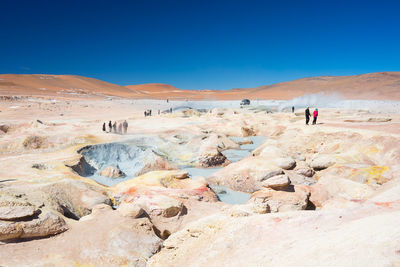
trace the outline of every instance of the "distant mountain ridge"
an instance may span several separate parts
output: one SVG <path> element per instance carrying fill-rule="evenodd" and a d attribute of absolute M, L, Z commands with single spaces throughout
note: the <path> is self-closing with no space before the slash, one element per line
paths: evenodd
<path fill-rule="evenodd" d="M 116 96 L 130 98 L 175 99 L 214 100 L 230 100 L 246 98 L 253 99 L 291 99 L 295 97 L 321 92 L 330 93 L 337 93 L 346 98 L 355 99 L 400 100 L 400 72 L 378 72 L 359 75 L 345 76 L 324 76 L 303 78 L 291 81 L 250 88 L 233 89 L 224 91 L 214 90 L 189 90 L 179 89 L 171 85 L 158 83 L 122 86 L 87 77 L 72 75 L 49 75 L 35 74 L 29 75 L 7 74 L 0 75 L 0 95 L 33 95 L 46 96 L 93 97 Z"/>

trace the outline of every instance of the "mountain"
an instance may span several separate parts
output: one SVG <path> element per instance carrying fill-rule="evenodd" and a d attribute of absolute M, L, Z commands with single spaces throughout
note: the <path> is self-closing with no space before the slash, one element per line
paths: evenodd
<path fill-rule="evenodd" d="M 182 100 L 186 99 L 201 100 L 228 100 L 248 98 L 253 99 L 287 99 L 320 92 L 335 93 L 349 99 L 400 100 L 400 72 L 378 72 L 366 74 L 349 76 L 325 76 L 306 78 L 253 88 L 234 89 L 225 91 L 213 90 L 183 90 L 167 84 L 154 83 L 137 85 L 120 86 L 92 78 L 70 75 L 24 75 L 8 74 L 0 75 L 0 95 L 31 95 L 76 97 L 117 96 L 131 98 L 141 98 Z"/>
<path fill-rule="evenodd" d="M 139 97 L 142 95 L 140 92 L 132 90 L 126 87 L 117 85 L 99 80 L 82 76 L 68 75 L 48 75 L 36 74 L 28 75 L 8 74 L 0 75 L 0 95 L 30 95 L 49 96 L 72 97 L 81 97 L 110 95 L 114 95 L 124 97 Z"/>
<path fill-rule="evenodd" d="M 333 93 L 337 93 L 348 99 L 400 100 L 400 72 L 379 72 L 377 73 L 373 73 L 349 76 L 322 76 L 318 77 L 304 78 L 288 82 L 279 83 L 271 85 L 245 89 L 247 91 L 251 98 L 268 99 L 290 99 L 294 97 L 320 92 Z"/>

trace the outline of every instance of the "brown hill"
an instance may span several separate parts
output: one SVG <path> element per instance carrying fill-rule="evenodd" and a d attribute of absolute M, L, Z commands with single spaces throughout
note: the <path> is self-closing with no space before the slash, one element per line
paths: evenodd
<path fill-rule="evenodd" d="M 157 83 L 123 86 L 113 84 L 95 79 L 80 76 L 68 75 L 20 75 L 10 74 L 0 75 L 0 95 L 30 95 L 79 97 L 88 96 L 100 96 L 109 95 L 132 98 L 170 99 L 217 100 L 229 100 L 246 98 L 253 99 L 290 99 L 296 97 L 319 92 L 338 93 L 344 97 L 350 99 L 400 100 L 400 72 L 380 72 L 350 76 L 326 76 L 306 78 L 270 85 L 244 89 L 234 89 L 225 91 L 213 90 L 183 90 L 170 85 Z"/>
<path fill-rule="evenodd" d="M 142 95 L 140 92 L 137 92 L 126 87 L 117 85 L 99 80 L 80 76 L 70 75 L 45 75 L 39 74 L 27 75 L 5 74 L 0 76 L 0 95 L 30 95 L 49 96 L 72 97 L 98 96 L 105 95 L 114 95 L 124 97 L 138 97 Z"/>
<path fill-rule="evenodd" d="M 245 89 L 251 98 L 268 99 L 290 99 L 295 97 L 318 92 L 337 93 L 349 99 L 369 99 L 392 100 L 400 100 L 400 72 L 379 72 L 360 75 L 346 76 L 325 76 L 300 79 L 288 82 L 274 84 L 272 85 Z"/>

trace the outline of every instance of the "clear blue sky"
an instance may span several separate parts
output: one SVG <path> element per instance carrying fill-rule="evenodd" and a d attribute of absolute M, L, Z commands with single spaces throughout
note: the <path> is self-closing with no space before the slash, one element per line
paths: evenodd
<path fill-rule="evenodd" d="M 400 1 L 346 1 L 334 0 L 262 1 L 208 0 L 190 1 L 159 0 L 121 1 L 83 1 L 36 1 L 0 0 L 0 73 L 18 73 L 73 74 L 91 77 L 122 85 L 146 83 L 167 83 L 183 89 L 223 89 L 253 87 L 310 76 L 329 75 L 348 75 L 382 71 L 400 71 Z"/>

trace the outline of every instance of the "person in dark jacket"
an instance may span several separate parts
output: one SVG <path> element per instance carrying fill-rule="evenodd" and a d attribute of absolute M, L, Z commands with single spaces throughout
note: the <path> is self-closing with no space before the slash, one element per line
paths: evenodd
<path fill-rule="evenodd" d="M 310 113 L 309 107 L 307 107 L 307 109 L 305 111 L 306 125 L 308 125 L 310 118 L 311 114 Z"/>
<path fill-rule="evenodd" d="M 106 124 L 104 121 L 102 128 L 103 132 L 106 132 Z"/>
<path fill-rule="evenodd" d="M 293 107 L 292 105 L 292 113 L 294 113 L 295 109 L 294 105 Z"/>
<path fill-rule="evenodd" d="M 108 124 L 110 134 L 112 131 L 112 124 L 111 119 Z"/>

